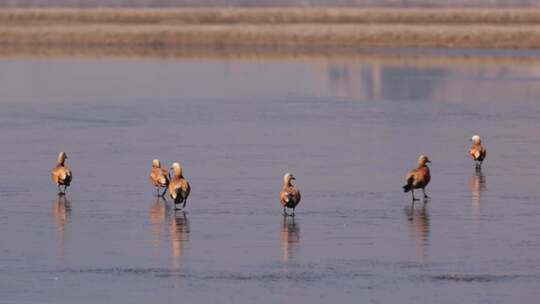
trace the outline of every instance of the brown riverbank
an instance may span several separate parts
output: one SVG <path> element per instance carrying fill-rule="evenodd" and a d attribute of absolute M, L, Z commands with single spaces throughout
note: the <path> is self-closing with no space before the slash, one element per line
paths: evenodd
<path fill-rule="evenodd" d="M 540 10 L 531 9 L 498 10 L 468 9 L 448 9 L 440 10 L 418 9 L 245 9 L 208 9 L 121 9 L 78 10 L 74 9 L 0 9 L 0 44 L 5 46 L 74 47 L 177 47 L 192 46 L 217 48 L 234 46 L 273 47 L 424 47 L 459 48 L 540 48 Z"/>

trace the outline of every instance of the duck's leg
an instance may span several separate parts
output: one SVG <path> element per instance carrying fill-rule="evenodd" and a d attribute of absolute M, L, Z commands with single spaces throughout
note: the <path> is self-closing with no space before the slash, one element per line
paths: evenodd
<path fill-rule="evenodd" d="M 184 208 L 180 207 L 176 207 L 181 204 L 182 204 L 182 200 L 181 200 L 177 197 L 174 202 L 175 210 L 181 210 Z"/>
<path fill-rule="evenodd" d="M 295 208 L 294 206 L 293 211 L 291 217 L 293 217 L 294 219 L 295 215 Z"/>
<path fill-rule="evenodd" d="M 425 189 L 426 188 L 422 188 L 423 194 L 424 195 L 424 199 L 429 199 L 430 197 L 426 194 Z"/>
<path fill-rule="evenodd" d="M 286 207 L 283 207 L 283 214 L 284 216 L 288 216 L 287 212 L 286 211 Z"/>
<path fill-rule="evenodd" d="M 183 205 L 182 208 L 183 210 L 185 208 L 187 203 L 187 199 L 184 199 Z"/>
<path fill-rule="evenodd" d="M 420 199 L 417 199 L 414 195 L 414 189 L 411 189 L 412 199 L 413 202 L 418 200 Z"/>
<path fill-rule="evenodd" d="M 61 186 L 59 183 L 58 188 L 58 192 L 59 190 L 58 195 L 64 195 L 64 193 L 61 188 Z"/>
<path fill-rule="evenodd" d="M 482 164 L 482 161 L 476 161 L 475 159 L 475 165 L 476 169 L 480 169 Z"/>
<path fill-rule="evenodd" d="M 163 192 L 158 196 L 163 197 L 164 197 L 166 193 L 167 189 L 168 188 L 164 187 Z"/>

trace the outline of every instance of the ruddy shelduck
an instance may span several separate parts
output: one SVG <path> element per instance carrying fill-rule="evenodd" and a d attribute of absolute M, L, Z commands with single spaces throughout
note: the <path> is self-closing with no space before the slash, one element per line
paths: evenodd
<path fill-rule="evenodd" d="M 186 179 L 184 178 L 181 165 L 177 162 L 172 164 L 171 169 L 174 173 L 172 178 L 168 186 L 168 191 L 170 196 L 174 201 L 175 206 L 175 210 L 179 210 L 179 208 L 176 208 L 176 205 L 183 204 L 182 209 L 186 207 L 187 199 L 190 193 L 190 185 Z"/>
<path fill-rule="evenodd" d="M 301 195 L 299 189 L 293 185 L 292 185 L 291 181 L 297 179 L 290 173 L 286 173 L 283 178 L 283 182 L 284 182 L 282 190 L 279 195 L 280 201 L 283 208 L 283 213 L 285 216 L 289 215 L 286 211 L 286 207 L 287 208 L 293 209 L 292 214 L 289 216 L 295 217 L 295 209 L 298 205 L 301 199 Z"/>
<path fill-rule="evenodd" d="M 475 163 L 477 169 L 480 169 L 485 158 L 487 154 L 487 153 L 486 149 L 482 146 L 480 137 L 479 135 L 475 135 L 470 139 L 473 143 L 469 150 L 469 155 L 474 159 Z"/>
<path fill-rule="evenodd" d="M 72 180 L 72 172 L 69 166 L 65 165 L 65 160 L 68 158 L 66 152 L 60 152 L 57 159 L 57 163 L 55 167 L 51 171 L 51 176 L 52 180 L 58 187 L 59 195 L 64 195 L 67 189 L 70 185 Z M 63 185 L 63 191 L 61 188 Z"/>
<path fill-rule="evenodd" d="M 166 193 L 169 182 L 169 176 L 168 171 L 161 167 L 159 159 L 154 159 L 152 162 L 152 167 L 150 172 L 149 179 L 150 183 L 156 188 L 157 196 L 163 197 Z M 162 187 L 164 191 L 160 191 Z"/>
<path fill-rule="evenodd" d="M 411 191 L 412 195 L 413 202 L 418 200 L 414 195 L 414 189 L 422 189 L 425 199 L 429 198 L 425 191 L 426 186 L 429 184 L 431 177 L 429 168 L 426 164 L 431 162 L 428 157 L 429 156 L 424 155 L 420 155 L 417 162 L 418 166 L 416 169 L 409 171 L 406 177 L 407 184 L 403 186 L 404 192 L 408 192 Z"/>

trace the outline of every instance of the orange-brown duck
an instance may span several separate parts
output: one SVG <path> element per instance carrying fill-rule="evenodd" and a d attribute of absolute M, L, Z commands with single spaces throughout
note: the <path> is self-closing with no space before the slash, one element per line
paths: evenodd
<path fill-rule="evenodd" d="M 169 176 L 167 170 L 161 167 L 160 161 L 157 159 L 152 160 L 152 167 L 150 172 L 149 179 L 150 183 L 156 188 L 157 196 L 162 196 L 166 193 L 169 182 Z M 161 187 L 163 189 L 161 192 Z"/>
<path fill-rule="evenodd" d="M 72 180 L 72 172 L 69 166 L 65 165 L 65 160 L 68 158 L 66 152 L 60 152 L 57 159 L 57 163 L 55 167 L 51 171 L 51 176 L 52 180 L 58 187 L 59 195 L 64 195 L 67 189 L 70 185 Z M 63 185 L 63 191 L 61 188 Z"/>
<path fill-rule="evenodd" d="M 171 170 L 173 170 L 174 174 L 170 182 L 168 187 L 168 191 L 170 196 L 174 201 L 176 211 L 180 208 L 176 208 L 176 205 L 183 204 L 181 208 L 185 208 L 187 201 L 187 199 L 190 193 L 190 185 L 183 175 L 181 165 L 177 162 L 172 164 Z"/>
<path fill-rule="evenodd" d="M 301 199 L 301 195 L 299 189 L 293 185 L 292 185 L 291 181 L 296 179 L 291 173 L 286 173 L 283 178 L 284 183 L 283 188 L 279 195 L 281 204 L 283 208 L 283 215 L 290 215 L 286 212 L 286 208 L 293 209 L 291 216 L 295 217 L 295 209 L 298 205 Z"/>
<path fill-rule="evenodd" d="M 418 200 L 414 195 L 414 189 L 422 189 L 425 199 L 429 198 L 425 191 L 425 187 L 429 184 L 431 177 L 429 168 L 426 164 L 431 162 L 426 155 L 421 155 L 417 161 L 418 167 L 408 172 L 407 177 L 406 175 L 407 184 L 403 186 L 404 192 L 408 192 L 411 191 L 412 195 L 413 202 Z"/>
<path fill-rule="evenodd" d="M 486 149 L 482 146 L 480 136 L 478 135 L 473 135 L 471 139 L 473 143 L 469 150 L 469 155 L 474 159 L 475 163 L 477 169 L 480 169 L 485 158 L 487 154 L 487 153 Z"/>

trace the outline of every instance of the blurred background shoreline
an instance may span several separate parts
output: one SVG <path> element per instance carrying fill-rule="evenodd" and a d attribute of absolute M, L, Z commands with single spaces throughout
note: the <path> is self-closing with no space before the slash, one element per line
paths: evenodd
<path fill-rule="evenodd" d="M 163 8 L 196 7 L 216 7 L 220 8 L 229 7 L 326 7 L 389 8 L 393 7 L 398 8 L 493 8 L 540 7 L 540 3 L 535 0 L 5 0 L 0 2 L 0 7 L 27 7 L 34 8 L 43 7 L 56 8 L 60 7 L 83 8 Z"/>
<path fill-rule="evenodd" d="M 41 53 L 69 52 L 99 49 L 101 54 L 134 48 L 156 54 L 155 49 L 170 53 L 179 48 L 197 49 L 203 52 L 251 48 L 268 53 L 283 53 L 282 48 L 294 53 L 312 53 L 316 49 L 323 53 L 327 50 L 344 49 L 354 50 L 360 48 L 426 48 L 449 49 L 519 49 L 532 50 L 540 48 L 540 8 L 516 8 L 512 9 L 446 8 L 435 9 L 423 8 L 330 8 L 318 7 L 300 8 L 247 8 L 243 7 L 227 8 L 206 7 L 192 8 L 136 8 L 34 8 L 42 3 L 36 1 L 33 8 L 0 8 L 0 55 L 10 50 L 39 49 Z M 25 1 L 13 1 L 23 6 Z"/>

